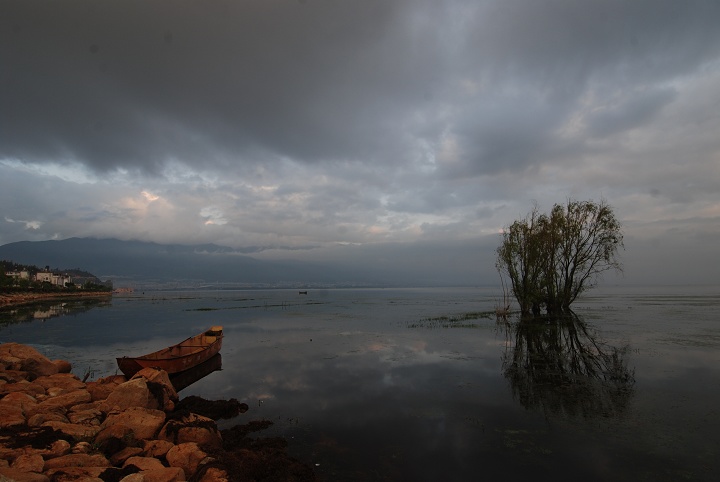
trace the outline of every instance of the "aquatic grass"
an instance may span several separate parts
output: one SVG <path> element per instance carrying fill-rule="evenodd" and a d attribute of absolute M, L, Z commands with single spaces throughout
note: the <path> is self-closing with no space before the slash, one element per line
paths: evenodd
<path fill-rule="evenodd" d="M 406 322 L 406 328 L 476 328 L 478 324 L 466 322 L 482 319 L 492 319 L 496 316 L 494 312 L 487 311 L 485 312 L 471 312 L 455 315 L 434 317 L 430 317 L 415 321 Z"/>

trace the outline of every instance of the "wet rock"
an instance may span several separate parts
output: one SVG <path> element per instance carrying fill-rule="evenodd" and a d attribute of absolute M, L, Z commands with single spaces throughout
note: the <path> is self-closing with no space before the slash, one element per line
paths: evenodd
<path fill-rule="evenodd" d="M 166 417 L 164 411 L 150 409 L 141 407 L 134 407 L 118 413 L 110 413 L 101 426 L 104 429 L 112 425 L 119 424 L 128 427 L 133 431 L 135 438 L 140 439 L 152 439 L 159 432 L 165 422 Z"/>
<path fill-rule="evenodd" d="M 222 448 L 222 437 L 214 420 L 189 412 L 180 412 L 173 414 L 173 419 L 169 419 L 158 435 L 158 439 L 166 440 L 175 444 L 180 444 L 188 442 L 193 442 L 204 448 L 209 450 Z"/>

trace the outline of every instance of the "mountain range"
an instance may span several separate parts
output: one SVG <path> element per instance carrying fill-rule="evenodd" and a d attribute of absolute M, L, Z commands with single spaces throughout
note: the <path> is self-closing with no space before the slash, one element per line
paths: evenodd
<path fill-rule="evenodd" d="M 445 286 L 476 285 L 478 276 L 467 268 L 467 260 L 455 260 L 463 254 L 453 254 L 437 266 L 445 266 L 445 270 L 424 263 L 429 247 L 419 248 L 396 247 L 384 252 L 381 261 L 375 264 L 367 263 L 367 259 L 379 259 L 381 253 L 364 251 L 356 247 L 347 247 L 347 256 L 326 261 L 258 259 L 233 248 L 212 244 L 192 245 L 168 244 L 112 239 L 71 238 L 63 240 L 13 242 L 0 246 L 0 259 L 21 263 L 60 269 L 80 268 L 92 273 L 102 280 L 112 280 L 116 287 L 153 288 L 198 288 L 209 287 L 228 288 L 316 286 L 320 287 Z"/>

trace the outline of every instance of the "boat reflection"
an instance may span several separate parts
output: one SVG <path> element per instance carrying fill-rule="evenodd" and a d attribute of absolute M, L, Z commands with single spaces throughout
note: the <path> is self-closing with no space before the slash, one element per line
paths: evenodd
<path fill-rule="evenodd" d="M 178 392 L 214 372 L 222 369 L 222 358 L 220 352 L 204 362 L 189 369 L 181 372 L 175 373 L 170 375 L 170 379 L 173 386 Z"/>
<path fill-rule="evenodd" d="M 634 392 L 634 370 L 628 368 L 626 359 L 627 347 L 618 348 L 605 343 L 592 328 L 575 314 L 571 314 L 561 317 L 528 319 L 506 324 L 506 350 L 502 358 L 504 375 L 510 382 L 514 396 L 525 408 L 539 409 L 548 414 L 589 417 L 603 416 L 608 417 L 618 416 L 624 412 Z"/>

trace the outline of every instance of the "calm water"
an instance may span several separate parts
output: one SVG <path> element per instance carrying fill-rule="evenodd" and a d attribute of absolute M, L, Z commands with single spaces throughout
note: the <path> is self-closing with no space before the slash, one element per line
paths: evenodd
<path fill-rule="evenodd" d="M 249 404 L 251 410 L 235 419 L 218 423 L 223 428 L 254 419 L 271 419 L 275 425 L 257 436 L 285 436 L 293 455 L 313 465 L 323 480 L 478 480 L 488 478 L 577 480 L 717 480 L 720 456 L 720 287 L 598 289 L 575 305 L 577 317 L 558 322 L 520 326 L 512 318 L 505 324 L 488 315 L 497 303 L 497 289 L 311 290 L 304 296 L 292 291 L 146 292 L 98 304 L 44 305 L 0 315 L 0 342 L 13 341 L 33 345 L 49 357 L 71 360 L 75 374 L 95 378 L 115 373 L 117 356 L 142 354 L 171 344 L 215 324 L 224 325 L 223 368 L 182 391 L 180 396 L 197 395 L 213 399 L 234 397 Z"/>

